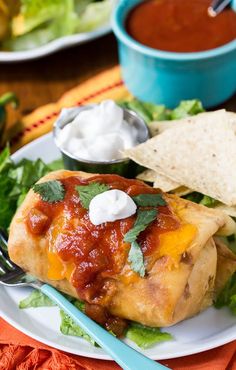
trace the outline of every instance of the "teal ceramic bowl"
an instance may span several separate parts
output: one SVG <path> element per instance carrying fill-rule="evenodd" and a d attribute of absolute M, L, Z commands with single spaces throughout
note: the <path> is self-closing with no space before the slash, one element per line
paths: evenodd
<path fill-rule="evenodd" d="M 201 100 L 205 108 L 213 107 L 225 101 L 236 92 L 236 40 L 217 48 L 202 52 L 182 53 L 169 52 L 153 49 L 143 45 L 133 39 L 125 30 L 125 22 L 127 15 L 131 9 L 141 2 L 141 0 L 120 0 L 113 14 L 113 29 L 118 41 L 119 56 L 123 79 L 130 92 L 136 97 L 144 101 L 160 104 L 164 104 L 170 108 L 176 107 L 181 100 L 197 98 Z M 232 6 L 236 11 L 236 0 L 232 1 Z"/>

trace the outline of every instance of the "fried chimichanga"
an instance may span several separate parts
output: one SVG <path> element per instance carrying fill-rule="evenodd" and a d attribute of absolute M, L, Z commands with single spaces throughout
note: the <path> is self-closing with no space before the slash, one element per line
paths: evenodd
<path fill-rule="evenodd" d="M 125 219 L 96 226 L 91 223 L 86 209 L 82 206 L 79 194 L 76 190 L 77 185 L 84 185 L 94 182 L 105 183 L 111 188 L 117 188 L 126 192 L 131 196 L 141 194 L 161 192 L 137 180 L 128 180 L 116 175 L 97 175 L 61 170 L 49 174 L 41 179 L 40 183 L 59 179 L 65 190 L 65 199 L 56 203 L 49 203 L 41 199 L 40 195 L 31 190 L 16 214 L 11 224 L 9 240 L 9 253 L 12 260 L 30 274 L 68 294 L 83 300 L 93 308 L 102 307 L 111 315 L 121 318 L 136 321 L 145 325 L 156 327 L 169 326 L 194 315 L 212 304 L 217 278 L 217 269 L 218 255 L 213 236 L 221 230 L 231 233 L 232 220 L 222 212 L 207 208 L 169 194 L 161 193 L 166 202 L 166 206 L 158 206 L 157 218 L 137 237 L 143 253 L 146 272 L 144 277 L 133 271 L 128 260 L 130 244 L 124 241 L 124 234 L 131 229 L 136 219 L 136 215 Z M 236 270 L 236 262 L 233 254 L 228 253 L 226 262 L 230 264 L 230 274 Z M 220 258 L 221 263 L 224 264 L 224 258 Z M 224 278 L 229 275 L 224 273 Z"/>

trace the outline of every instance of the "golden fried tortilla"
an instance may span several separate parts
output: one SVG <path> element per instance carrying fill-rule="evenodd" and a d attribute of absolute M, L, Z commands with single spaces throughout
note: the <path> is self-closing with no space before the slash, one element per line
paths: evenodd
<path fill-rule="evenodd" d="M 144 254 L 146 274 L 143 278 L 133 271 L 128 261 L 129 243 L 123 242 L 124 228 L 130 223 L 135 222 L 132 218 L 123 222 L 109 223 L 96 227 L 90 224 L 85 210 L 83 210 L 78 196 L 74 193 L 68 193 L 65 198 L 58 207 L 56 215 L 52 216 L 52 209 L 49 223 L 44 224 L 48 226 L 39 233 L 34 234 L 29 227 L 29 215 L 35 215 L 42 220 L 48 220 L 48 209 L 38 194 L 31 190 L 16 214 L 10 226 L 9 245 L 9 253 L 12 260 L 30 274 L 72 296 L 85 300 L 89 303 L 105 307 L 110 314 L 126 319 L 133 320 L 148 326 L 159 327 L 169 326 L 194 315 L 212 304 L 216 281 L 217 269 L 217 263 L 225 264 L 224 259 L 218 256 L 213 236 L 223 227 L 227 231 L 227 226 L 230 219 L 224 213 L 201 206 L 169 194 L 163 194 L 168 207 L 159 207 L 157 219 L 143 235 L 141 243 L 143 247 L 152 239 L 152 248 L 148 254 Z M 94 263 L 100 261 L 99 248 L 103 246 L 96 240 L 96 235 L 102 231 L 110 241 L 114 248 L 113 252 L 103 256 L 103 263 L 108 260 L 113 266 L 112 272 L 108 270 L 108 266 L 103 266 L 103 270 L 94 275 L 89 287 L 82 289 L 76 277 L 83 276 L 81 270 L 84 266 L 85 262 L 81 256 L 87 242 L 86 233 L 88 228 L 95 239 L 94 245 L 90 244 L 91 254 L 98 253 L 99 257 Z M 94 181 L 94 175 L 81 172 L 73 172 L 63 170 L 49 173 L 39 181 L 44 182 L 51 180 L 61 180 L 68 190 L 73 182 L 88 181 Z M 136 180 L 132 180 L 131 190 L 138 187 L 142 193 L 158 191 Z M 107 183 L 115 183 L 122 187 L 128 180 L 117 176 L 111 181 L 106 177 Z M 230 273 L 236 270 L 235 261 L 232 255 L 227 257 L 227 262 L 230 266 Z M 169 220 L 180 226 L 170 229 L 164 225 Z M 78 239 L 74 238 L 72 244 L 64 244 L 70 240 L 71 235 L 77 235 Z M 74 211 L 68 216 L 68 202 Z M 96 282 L 96 289 L 91 295 L 91 287 Z M 114 229 L 119 237 L 115 239 Z M 100 243 L 104 243 L 104 239 L 100 239 Z M 162 233 L 157 229 L 162 227 Z"/>

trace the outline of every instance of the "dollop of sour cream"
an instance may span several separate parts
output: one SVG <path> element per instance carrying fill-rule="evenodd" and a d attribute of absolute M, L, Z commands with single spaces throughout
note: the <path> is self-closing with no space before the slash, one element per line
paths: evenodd
<path fill-rule="evenodd" d="M 107 161 L 122 158 L 122 151 L 138 144 L 138 133 L 136 128 L 124 120 L 124 114 L 123 109 L 118 106 L 113 100 L 106 100 L 91 109 L 81 111 L 73 121 L 60 130 L 57 138 L 59 146 L 67 151 L 79 159 L 98 161 Z"/>
<path fill-rule="evenodd" d="M 113 189 L 114 190 L 109 190 L 95 196 L 91 201 L 89 207 L 89 217 L 91 222 L 96 226 L 101 224 L 105 222 L 111 222 L 122 219 L 126 218 L 136 213 L 137 207 L 135 203 L 131 197 L 121 190 Z"/>

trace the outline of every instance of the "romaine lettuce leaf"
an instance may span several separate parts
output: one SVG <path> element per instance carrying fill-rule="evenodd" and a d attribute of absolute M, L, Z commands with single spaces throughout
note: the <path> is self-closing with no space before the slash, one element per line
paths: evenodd
<path fill-rule="evenodd" d="M 167 108 L 163 105 L 157 105 L 155 104 L 142 102 L 137 99 L 133 99 L 127 102 L 120 102 L 121 106 L 133 110 L 143 118 L 147 124 L 153 121 L 160 121 L 181 119 L 190 116 L 195 115 L 201 112 L 204 112 L 201 102 L 198 100 L 189 100 L 181 101 L 179 105 L 175 109 L 171 110 Z"/>
<path fill-rule="evenodd" d="M 19 302 L 19 308 L 23 309 L 27 308 L 46 307 L 52 306 L 56 306 L 57 305 L 44 294 L 41 291 L 37 290 L 33 290 L 28 297 L 27 297 Z"/>
<path fill-rule="evenodd" d="M 126 333 L 126 337 L 133 341 L 140 347 L 144 349 L 148 348 L 155 344 L 163 341 L 167 341 L 172 339 L 171 334 L 165 332 L 161 332 L 160 329 L 156 328 L 147 327 L 137 323 L 132 322 L 129 327 Z M 60 310 L 61 321 L 60 328 L 61 333 L 65 335 L 77 336 L 83 338 L 92 344 L 92 345 L 97 346 L 96 342 L 78 325 L 62 310 Z M 49 299 L 48 297 L 38 290 L 34 290 L 29 296 L 22 300 L 19 304 L 19 308 L 23 309 L 27 308 L 46 307 L 55 306 L 54 302 Z M 65 294 L 67 299 L 79 309 L 79 310 L 84 311 L 85 307 L 85 303 Z"/>
<path fill-rule="evenodd" d="M 214 301 L 214 306 L 217 308 L 221 308 L 225 306 L 229 307 L 229 308 L 232 312 L 232 313 L 236 315 L 236 273 L 233 274 L 233 275 L 228 281 L 225 286 L 219 294 L 215 302 Z"/>
<path fill-rule="evenodd" d="M 201 204 L 207 207 L 213 207 L 215 206 L 220 202 L 215 199 L 209 196 L 201 194 L 202 193 L 197 192 L 193 192 L 185 196 L 183 196 L 183 198 L 196 203 Z"/>
<path fill-rule="evenodd" d="M 86 9 L 86 7 L 91 3 L 95 1 L 93 0 L 74 0 L 75 11 L 77 14 L 77 15 L 81 16 Z"/>
<path fill-rule="evenodd" d="M 205 111 L 203 107 L 201 102 L 199 100 L 195 99 L 196 100 L 189 100 L 181 101 L 178 107 L 171 111 L 170 115 L 170 119 L 173 120 L 181 119 L 190 116 L 192 116 Z"/>
<path fill-rule="evenodd" d="M 4 44 L 4 48 L 15 51 L 28 50 L 41 46 L 59 37 L 72 34 L 74 33 L 77 20 L 77 16 L 74 10 L 74 0 L 22 0 L 21 13 L 13 19 L 12 28 L 13 37 L 7 40 Z"/>
<path fill-rule="evenodd" d="M 109 21 L 110 16 L 114 4 L 114 0 L 102 0 L 104 1 L 95 2 L 91 2 L 85 7 L 83 12 L 81 12 L 79 17 L 78 18 L 76 23 L 75 32 L 88 32 L 108 23 Z"/>
<path fill-rule="evenodd" d="M 49 24 L 51 25 L 47 25 L 47 27 L 34 30 L 29 33 L 17 37 L 13 37 L 6 40 L 3 44 L 3 48 L 7 50 L 15 51 L 30 50 L 40 46 L 44 45 L 53 40 L 57 37 L 57 28 L 54 27 L 54 24 Z"/>
<path fill-rule="evenodd" d="M 64 164 L 62 158 L 55 160 L 52 162 L 48 164 L 48 168 L 49 167 L 51 171 L 55 171 L 57 170 L 64 169 Z"/>
<path fill-rule="evenodd" d="M 209 196 L 205 195 L 204 194 L 202 200 L 201 198 L 200 204 L 201 204 L 207 207 L 212 207 L 216 206 L 217 203 L 219 203 L 219 201 Z"/>
<path fill-rule="evenodd" d="M 46 164 L 40 159 L 33 161 L 26 159 L 21 160 L 19 163 L 15 164 L 10 157 L 10 151 L 8 145 L 0 154 L 0 227 L 6 231 L 17 208 L 21 204 L 30 188 L 43 176 L 52 170 L 61 167 L 62 169 L 62 160 L 52 163 L 52 167 Z"/>
<path fill-rule="evenodd" d="M 76 324 L 74 322 L 63 310 L 60 310 L 61 322 L 60 326 L 60 330 L 64 335 L 68 335 L 81 337 L 85 339 L 91 343 L 91 344 L 96 345 L 95 341 L 81 328 Z M 29 296 L 19 302 L 19 308 L 22 309 L 31 308 L 56 306 L 56 304 L 43 293 L 38 290 L 33 290 L 29 295 Z M 83 302 L 76 299 L 70 296 L 65 295 L 67 299 L 79 309 L 79 310 L 84 311 L 85 304 Z"/>
<path fill-rule="evenodd" d="M 14 36 L 18 36 L 23 35 L 43 24 L 54 19 L 61 17 L 67 13 L 67 9 L 73 10 L 73 0 L 21 0 L 21 10 L 19 15 L 13 19 L 12 27 L 12 31 Z"/>
<path fill-rule="evenodd" d="M 153 121 L 158 121 L 169 120 L 170 118 L 170 110 L 168 109 L 163 105 L 158 105 L 150 103 L 143 103 L 146 109 L 151 115 L 152 122 Z"/>
<path fill-rule="evenodd" d="M 119 103 L 121 107 L 135 111 L 138 115 L 140 115 L 147 124 L 151 122 L 153 120 L 151 112 L 145 107 L 144 103 L 140 101 L 137 99 L 133 99 L 129 101 L 123 101 Z"/>
<path fill-rule="evenodd" d="M 8 165 L 8 168 L 11 164 L 10 155 L 10 150 L 8 144 L 2 151 L 0 154 L 0 174 L 5 170 Z"/>
<path fill-rule="evenodd" d="M 159 328 L 153 328 L 141 325 L 142 324 L 135 323 L 133 322 L 128 329 L 126 335 L 126 337 L 135 342 L 140 348 L 145 349 L 149 348 L 150 347 L 155 344 L 173 339 L 172 335 L 168 333 L 164 332 L 161 332 Z"/>
<path fill-rule="evenodd" d="M 29 50 L 43 45 L 57 38 L 76 33 L 92 31 L 94 29 L 108 23 L 112 9 L 115 0 L 105 0 L 96 2 L 93 0 L 21 0 L 22 5 L 20 13 L 12 20 L 12 37 L 7 40 L 2 44 L 4 48 L 12 51 Z"/>
<path fill-rule="evenodd" d="M 85 339 L 93 345 L 97 346 L 96 345 L 95 341 L 78 325 L 71 319 L 69 315 L 68 315 L 62 310 L 60 310 L 61 320 L 60 330 L 64 335 L 68 335 L 81 337 Z"/>

